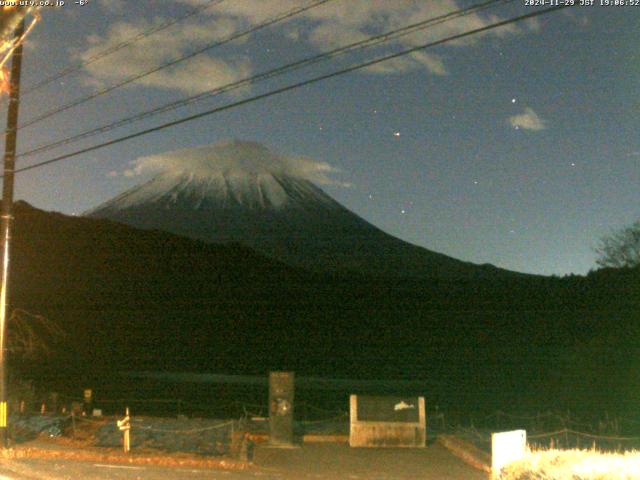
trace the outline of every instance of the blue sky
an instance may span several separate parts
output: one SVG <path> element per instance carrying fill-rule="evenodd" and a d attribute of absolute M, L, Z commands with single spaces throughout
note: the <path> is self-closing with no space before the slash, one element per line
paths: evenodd
<path fill-rule="evenodd" d="M 593 6 L 567 9 L 365 70 L 322 82 L 19 175 L 16 183 L 17 195 L 40 208 L 78 214 L 148 178 L 149 172 L 132 170 L 132 163 L 141 157 L 238 138 L 263 143 L 279 153 L 301 156 L 336 167 L 335 184 L 322 187 L 337 200 L 378 227 L 409 242 L 471 262 L 488 263 L 518 271 L 548 274 L 585 273 L 595 266 L 594 246 L 602 235 L 640 218 L 640 137 L 638 133 L 640 101 L 639 7 Z M 121 88 L 19 131 L 19 152 L 281 65 L 370 36 L 478 3 L 449 0 L 333 0 L 328 3 Z M 24 97 L 20 117 L 24 122 L 92 92 L 121 81 L 308 2 L 289 0 L 226 0 Z M 24 60 L 23 88 L 133 36 L 209 2 L 192 0 L 91 1 L 86 5 L 46 9 L 27 44 Z M 333 60 L 65 147 L 18 160 L 20 167 L 87 146 L 375 57 L 533 11 L 520 0 L 447 22 L 364 53 Z"/>

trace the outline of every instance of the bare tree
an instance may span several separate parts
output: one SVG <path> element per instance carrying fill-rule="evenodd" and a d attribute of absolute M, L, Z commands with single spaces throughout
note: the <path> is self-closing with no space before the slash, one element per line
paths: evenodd
<path fill-rule="evenodd" d="M 640 219 L 632 225 L 614 232 L 607 236 L 603 237 L 595 250 L 598 255 L 596 262 L 600 267 L 605 267 L 622 268 L 626 267 L 630 268 L 640 266 Z"/>
<path fill-rule="evenodd" d="M 51 352 L 51 342 L 64 337 L 64 333 L 60 327 L 55 323 L 43 316 L 31 313 L 19 308 L 13 310 L 9 319 L 8 330 L 8 350 L 14 354 L 18 354 L 24 357 L 39 357 L 48 356 Z"/>

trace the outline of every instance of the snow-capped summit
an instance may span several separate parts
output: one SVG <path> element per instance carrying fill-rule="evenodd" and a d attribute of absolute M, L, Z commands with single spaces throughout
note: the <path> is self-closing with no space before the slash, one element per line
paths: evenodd
<path fill-rule="evenodd" d="M 105 203 L 96 210 L 111 209 L 121 210 L 147 203 L 151 203 L 169 208 L 174 204 L 187 202 L 189 207 L 196 210 L 214 206 L 226 209 L 238 208 L 276 210 L 298 206 L 308 203 L 330 204 L 335 202 L 310 182 L 284 175 L 279 176 L 269 173 L 249 173 L 213 174 L 207 177 L 190 173 L 170 172 L 158 175 L 148 182 L 130 190 Z"/>
<path fill-rule="evenodd" d="M 227 208 L 242 207 L 253 209 L 278 209 L 293 206 L 301 202 L 335 203 L 308 180 L 325 184 L 334 182 L 325 174 L 334 170 L 328 164 L 316 162 L 302 157 L 287 157 L 276 154 L 261 144 L 232 140 L 214 145 L 181 150 L 167 154 L 144 157 L 138 160 L 128 174 L 153 173 L 157 174 L 152 180 L 121 195 L 98 208 L 108 208 L 121 209 L 148 202 L 156 203 L 189 202 L 192 208 L 200 208 L 210 203 Z"/>
<path fill-rule="evenodd" d="M 277 154 L 260 144 L 235 140 L 138 159 L 128 174 L 156 173 L 152 179 L 121 194 L 85 214 L 91 217 L 110 219 L 145 229 L 157 229 L 208 242 L 238 242 L 291 265 L 322 271 L 353 271 L 361 273 L 441 277 L 466 277 L 495 272 L 495 268 L 470 264 L 407 243 L 385 233 L 342 206 L 314 184 L 337 184 L 329 175 L 335 171 L 330 165 L 302 157 L 289 157 Z"/>

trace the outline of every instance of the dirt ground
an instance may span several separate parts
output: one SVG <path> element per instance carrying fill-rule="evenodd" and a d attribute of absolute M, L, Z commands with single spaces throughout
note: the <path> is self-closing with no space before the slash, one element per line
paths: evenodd
<path fill-rule="evenodd" d="M 375 449 L 351 448 L 345 444 L 316 444 L 288 450 L 261 448 L 256 451 L 255 463 L 270 472 L 280 474 L 272 478 L 293 479 L 345 479 L 388 480 L 421 479 L 429 480 L 488 479 L 487 475 L 465 464 L 439 444 L 433 444 L 423 449 L 399 449 L 383 448 Z"/>
<path fill-rule="evenodd" d="M 182 468 L 148 465 L 127 465 L 120 463 L 82 461 L 63 459 L 21 458 L 0 460 L 0 479 L 25 480 L 73 480 L 77 479 L 96 480 L 110 479 L 117 480 L 216 480 L 220 479 L 235 480 L 261 479 L 268 480 L 304 480 L 308 479 L 347 480 L 403 480 L 414 479 L 437 480 L 487 480 L 487 474 L 466 465 L 439 444 L 433 444 L 423 449 L 353 449 L 344 444 L 308 444 L 299 448 L 279 449 L 260 446 L 256 449 L 253 466 L 245 470 L 226 470 L 188 467 Z"/>

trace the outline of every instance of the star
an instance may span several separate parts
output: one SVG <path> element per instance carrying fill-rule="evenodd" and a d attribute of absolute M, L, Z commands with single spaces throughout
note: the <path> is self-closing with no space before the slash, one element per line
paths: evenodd
<path fill-rule="evenodd" d="M 511 103 L 515 104 L 517 100 L 515 99 L 517 98 L 512 98 Z"/>
<path fill-rule="evenodd" d="M 570 165 L 573 167 L 574 167 L 577 165 L 573 162 L 572 161 Z"/>
<path fill-rule="evenodd" d="M 396 137 L 400 137 L 400 135 L 401 135 L 399 131 L 395 132 L 393 135 Z"/>
<path fill-rule="evenodd" d="M 402 213 L 404 215 L 406 212 L 406 210 L 402 209 L 401 211 L 401 215 Z"/>

